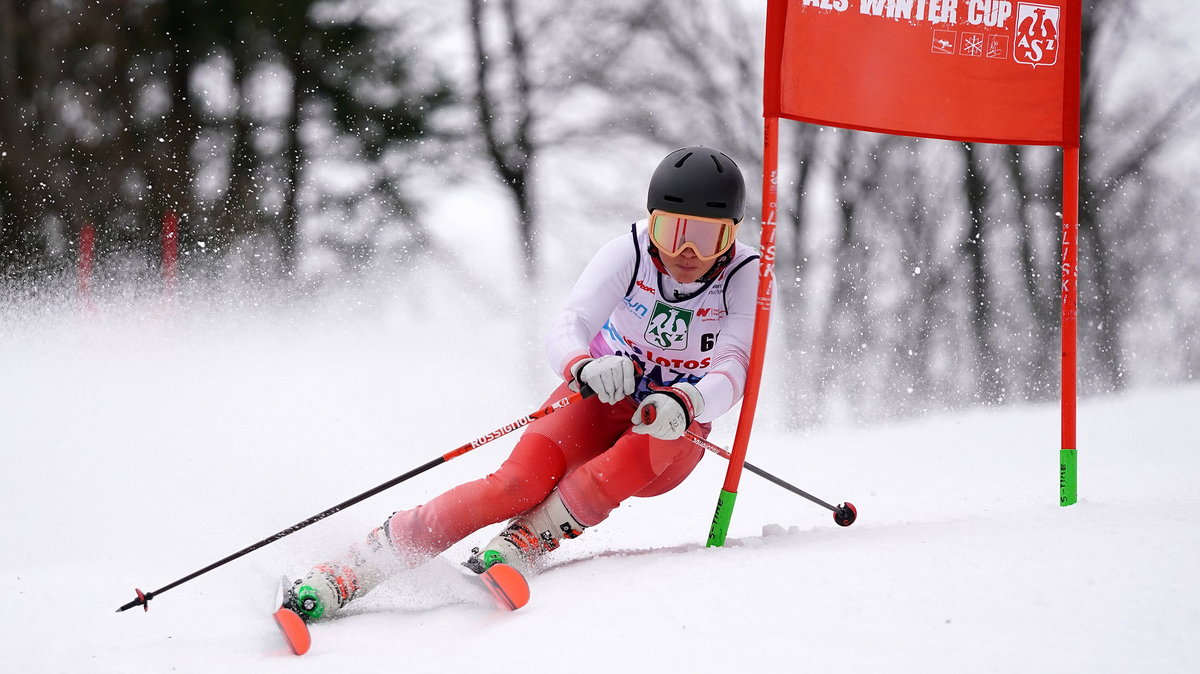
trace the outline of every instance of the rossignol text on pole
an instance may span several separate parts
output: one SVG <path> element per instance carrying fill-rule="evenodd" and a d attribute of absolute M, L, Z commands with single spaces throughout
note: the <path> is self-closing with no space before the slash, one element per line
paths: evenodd
<path fill-rule="evenodd" d="M 140 605 L 147 611 L 150 599 L 173 588 L 300 530 L 329 516 L 474 449 L 580 400 L 595 393 L 585 386 L 582 392 L 573 393 L 500 428 L 463 445 L 387 482 L 379 485 L 287 528 L 152 592 L 145 592 L 135 588 L 136 598 L 118 608 L 118 613 Z"/>

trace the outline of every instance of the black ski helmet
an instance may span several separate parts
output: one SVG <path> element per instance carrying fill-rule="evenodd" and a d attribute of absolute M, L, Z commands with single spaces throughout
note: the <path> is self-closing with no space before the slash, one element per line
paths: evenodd
<path fill-rule="evenodd" d="M 711 218 L 729 218 L 738 223 L 743 219 L 746 190 L 743 175 L 734 161 L 718 150 L 701 146 L 690 146 L 673 151 L 662 160 L 654 172 L 649 184 L 647 211 L 660 210 L 687 215 Z"/>

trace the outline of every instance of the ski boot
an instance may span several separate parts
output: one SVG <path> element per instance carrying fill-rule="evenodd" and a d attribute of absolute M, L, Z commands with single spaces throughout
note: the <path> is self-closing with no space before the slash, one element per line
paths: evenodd
<path fill-rule="evenodd" d="M 385 532 L 386 524 L 371 531 L 364 542 L 352 546 L 339 562 L 314 566 L 303 578 L 299 579 L 285 592 L 284 607 L 292 610 L 307 622 L 330 618 L 352 600 L 368 593 L 399 568 L 400 562 L 388 540 Z"/>
<path fill-rule="evenodd" d="M 330 617 L 343 607 L 359 593 L 357 578 L 352 568 L 348 566 L 335 567 L 323 564 L 315 567 L 304 577 L 296 580 L 292 586 L 285 591 L 282 607 L 291 610 L 301 617 L 306 623 Z"/>
<path fill-rule="evenodd" d="M 545 553 L 557 549 L 562 539 L 575 538 L 582 534 L 585 527 L 575 519 L 555 491 L 542 503 L 511 521 L 506 528 L 483 548 L 473 548 L 471 556 L 464 562 L 465 566 L 479 575 L 496 564 L 507 564 L 526 576 L 538 569 L 540 560 Z"/>

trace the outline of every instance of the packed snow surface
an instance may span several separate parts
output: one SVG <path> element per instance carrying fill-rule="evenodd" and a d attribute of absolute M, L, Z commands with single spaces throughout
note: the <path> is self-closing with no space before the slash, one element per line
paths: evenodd
<path fill-rule="evenodd" d="M 283 646 L 269 613 L 277 579 L 334 555 L 392 513 L 496 467 L 512 445 L 512 437 L 496 441 L 153 599 L 150 611 L 114 612 L 140 589 L 153 590 L 459 446 L 536 408 L 554 383 L 522 321 L 434 316 L 417 308 L 400 307 L 336 317 L 280 311 L 229 312 L 198 318 L 181 311 L 30 317 L 0 325 L 0 446 L 5 457 L 0 502 L 0 565 L 8 599 L 0 618 L 5 672 L 430 672 L 529 671 L 1145 672 L 1192 672 L 1200 654 L 1200 451 L 1200 387 L 1145 391 L 1083 401 L 1079 416 L 1080 503 L 1058 506 L 1059 411 L 1056 405 L 1020 406 L 928 417 L 884 426 L 790 431 L 770 376 L 748 460 L 831 503 L 854 502 L 860 517 L 849 529 L 836 526 L 829 512 L 752 474 L 743 475 L 727 547 L 703 545 L 727 463 L 709 454 L 688 481 L 666 496 L 626 503 L 603 523 L 563 546 L 546 572 L 531 579 L 533 599 L 516 613 L 499 613 L 456 565 L 494 531 L 483 530 L 426 567 L 395 577 L 340 619 L 314 626 L 312 652 L 298 659 Z M 737 421 L 733 412 L 720 422 L 712 438 L 728 446 Z"/>

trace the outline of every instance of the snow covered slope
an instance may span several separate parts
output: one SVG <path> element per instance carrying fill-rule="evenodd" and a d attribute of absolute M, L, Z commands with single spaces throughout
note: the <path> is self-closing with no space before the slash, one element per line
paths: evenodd
<path fill-rule="evenodd" d="M 325 672 L 612 671 L 1069 672 L 1193 671 L 1200 652 L 1200 495 L 1200 386 L 1086 401 L 1080 411 L 1080 504 L 1057 507 L 1058 416 L 1054 405 L 981 411 L 871 428 L 787 434 L 767 416 L 751 447 L 749 461 L 831 502 L 853 501 L 861 514 L 854 527 L 837 528 L 828 512 L 748 473 L 743 477 L 728 548 L 702 547 L 726 463 L 710 454 L 687 483 L 664 497 L 627 503 L 607 521 L 561 549 L 553 568 L 532 580 L 532 604 L 514 614 L 498 614 L 455 567 L 468 548 L 492 536 L 484 530 L 426 568 L 395 578 L 342 619 L 315 626 L 313 651 L 297 659 L 279 641 L 268 611 L 278 573 L 296 574 L 338 550 L 390 514 L 495 467 L 511 446 L 510 438 L 489 445 L 154 599 L 150 611 L 113 612 L 134 594 L 161 586 L 495 428 L 535 407 L 552 380 L 544 365 L 526 366 L 533 338 L 510 320 L 429 319 L 408 308 L 352 318 L 227 316 L 166 321 L 141 317 L 39 318 L 0 329 L 0 446 L 4 459 L 0 503 L 0 573 L 8 600 L 0 614 L 5 672 Z M 726 419 L 713 438 L 728 445 L 735 420 Z"/>

